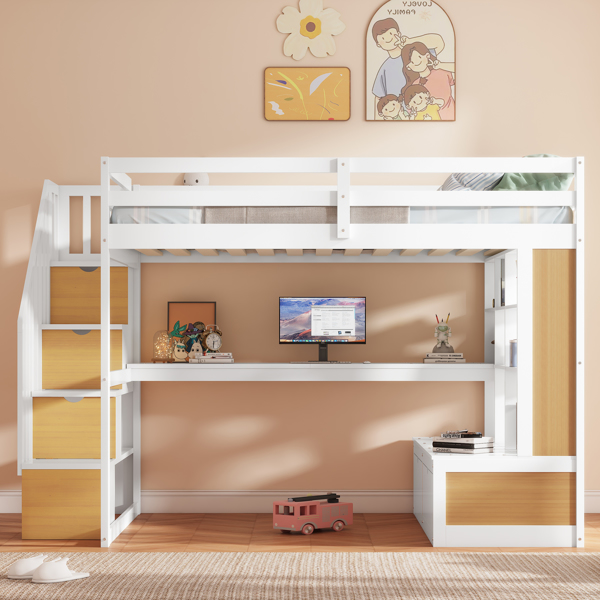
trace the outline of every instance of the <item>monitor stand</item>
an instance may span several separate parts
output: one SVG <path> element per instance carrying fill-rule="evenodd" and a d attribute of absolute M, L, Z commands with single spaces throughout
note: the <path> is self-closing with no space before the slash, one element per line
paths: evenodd
<path fill-rule="evenodd" d="M 320 343 L 319 346 L 319 360 L 317 361 L 307 361 L 310 363 L 329 362 L 333 362 L 328 360 L 328 344 Z"/>

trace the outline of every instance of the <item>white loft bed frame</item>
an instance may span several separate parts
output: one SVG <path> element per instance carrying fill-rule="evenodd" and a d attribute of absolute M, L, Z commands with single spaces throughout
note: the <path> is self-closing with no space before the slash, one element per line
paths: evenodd
<path fill-rule="evenodd" d="M 401 364 L 345 365 L 237 364 L 231 365 L 140 365 L 140 262 L 337 262 L 486 262 L 486 298 L 499 297 L 489 274 L 502 254 L 486 257 L 481 249 L 507 249 L 518 252 L 519 284 L 516 294 L 519 336 L 518 402 L 516 408 L 518 446 L 513 454 L 493 460 L 499 470 L 575 471 L 577 475 L 577 525 L 557 537 L 549 534 L 540 545 L 584 545 L 584 326 L 584 207 L 584 158 L 101 158 L 101 186 L 61 186 L 45 181 L 18 320 L 19 475 L 23 469 L 101 469 L 101 545 L 107 547 L 141 511 L 140 466 L 140 381 L 485 381 L 485 432 L 505 444 L 505 404 L 496 392 L 494 383 L 504 370 L 486 350 L 486 364 L 444 365 Z M 576 249 L 577 309 L 576 443 L 577 457 L 532 457 L 532 253 L 534 249 Z M 41 390 L 41 330 L 49 327 L 50 266 L 101 266 L 101 327 L 101 390 Z M 101 458 L 97 460 L 35 460 L 32 449 L 32 396 L 91 396 L 101 396 Z M 116 206 L 336 206 L 336 225 L 249 225 L 241 224 L 132 225 L 110 224 L 110 209 Z M 350 206 L 450 206 L 458 207 L 571 207 L 573 224 L 387 224 L 350 224 Z M 451 172 L 490 172 L 575 173 L 574 192 L 454 192 L 442 195 L 429 186 L 351 186 L 351 174 L 446 173 Z M 128 174 L 188 172 L 227 173 L 336 173 L 338 183 L 333 186 L 215 186 L 199 187 L 134 185 Z M 129 324 L 124 327 L 123 370 L 110 372 L 110 287 L 109 266 L 129 266 Z M 115 465 L 133 454 L 133 503 L 115 520 Z M 83 254 L 69 253 L 69 197 L 83 196 Z M 101 196 L 101 255 L 90 253 L 92 196 Z M 110 458 L 110 387 L 122 383 L 124 389 L 117 394 L 117 459 Z M 120 398 L 132 393 L 132 438 L 127 448 L 122 433 Z M 184 256 L 143 256 L 138 250 L 187 250 Z M 289 256 L 270 252 L 276 249 L 317 251 L 315 255 Z M 358 254 L 358 250 L 392 250 L 386 255 Z M 415 256 L 393 250 L 434 249 Z M 437 255 L 432 251 L 440 248 L 465 250 Z M 261 254 L 235 255 L 247 249 L 261 250 Z M 205 257 L 198 250 L 219 250 Z M 465 465 L 464 458 L 448 458 Z"/>

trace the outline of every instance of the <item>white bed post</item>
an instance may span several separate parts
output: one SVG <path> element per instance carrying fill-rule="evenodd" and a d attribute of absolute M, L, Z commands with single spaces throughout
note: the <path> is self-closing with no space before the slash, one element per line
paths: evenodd
<path fill-rule="evenodd" d="M 108 157 L 102 157 L 101 163 L 101 462 L 101 547 L 109 547 L 112 541 L 111 536 L 111 524 L 114 519 L 114 514 L 111 515 L 111 506 L 112 490 L 110 456 L 110 334 L 110 254 L 108 237 L 109 233 L 109 208 L 110 176 L 109 161 Z"/>
<path fill-rule="evenodd" d="M 584 245 L 585 241 L 584 202 L 584 157 L 577 157 L 575 168 L 575 190 L 576 194 L 575 203 L 576 210 L 575 215 L 576 239 L 575 243 L 576 251 L 576 389 L 576 525 L 577 536 L 576 543 L 577 547 L 584 547 L 585 539 L 585 476 L 584 463 L 585 441 L 585 371 L 585 363 L 584 358 L 585 350 L 584 329 L 585 325 L 584 282 Z"/>
<path fill-rule="evenodd" d="M 337 238 L 344 238 L 346 239 L 350 237 L 350 159 L 346 158 L 337 158 Z"/>

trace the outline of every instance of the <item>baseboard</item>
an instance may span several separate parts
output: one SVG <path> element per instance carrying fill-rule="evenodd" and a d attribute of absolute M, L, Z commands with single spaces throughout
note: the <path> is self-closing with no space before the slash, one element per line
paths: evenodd
<path fill-rule="evenodd" d="M 284 499 L 289 496 L 307 493 L 306 491 L 210 491 L 188 490 L 142 490 L 142 513 L 218 513 L 269 512 L 273 501 Z M 412 504 L 412 490 L 356 491 L 338 491 L 346 501 L 353 502 L 355 512 L 380 513 L 411 513 L 413 509 Z M 0 490 L 0 513 L 21 513 L 21 490 Z M 585 494 L 585 513 L 600 513 L 600 490 L 588 490 Z"/>
<path fill-rule="evenodd" d="M 271 513 L 273 501 L 284 500 L 293 496 L 324 493 L 320 491 L 223 491 L 171 490 L 142 490 L 142 512 L 151 513 Z M 341 495 L 343 500 L 354 504 L 354 511 L 358 513 L 412 513 L 413 509 L 412 490 L 354 491 L 335 491 Z"/>

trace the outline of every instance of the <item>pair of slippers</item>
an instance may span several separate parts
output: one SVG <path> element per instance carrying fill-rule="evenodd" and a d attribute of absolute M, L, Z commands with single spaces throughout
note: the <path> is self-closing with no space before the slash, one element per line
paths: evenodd
<path fill-rule="evenodd" d="M 75 572 L 70 570 L 66 564 L 69 559 L 68 557 L 54 559 L 47 562 L 43 562 L 47 555 L 39 555 L 37 556 L 21 559 L 12 564 L 9 568 L 7 576 L 9 579 L 26 580 L 30 579 L 34 583 L 56 583 L 70 581 L 89 577 L 89 573 Z"/>

